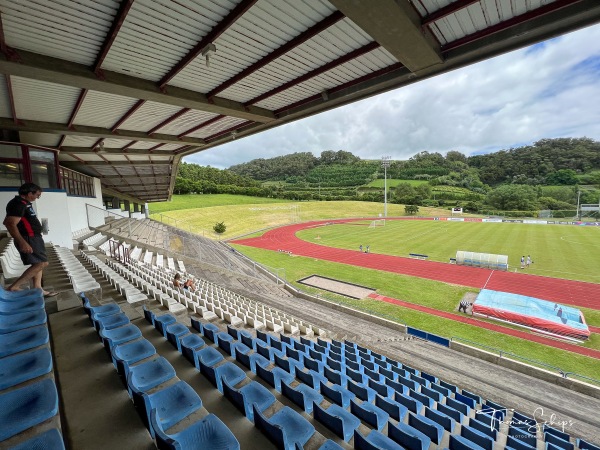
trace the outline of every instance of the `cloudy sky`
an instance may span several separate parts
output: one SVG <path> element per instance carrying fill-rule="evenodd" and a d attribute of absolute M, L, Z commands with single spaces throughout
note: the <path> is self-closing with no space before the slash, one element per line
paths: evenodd
<path fill-rule="evenodd" d="M 541 138 L 566 137 L 589 137 L 600 141 L 600 24 L 588 28 L 383 94 L 308 118 L 186 157 L 185 161 L 222 168 L 259 158 L 268 158 L 295 152 L 312 151 L 317 157 L 324 150 L 346 150 L 364 159 L 378 159 L 385 155 L 401 160 L 423 151 L 446 153 L 450 150 L 457 150 L 469 155 L 530 144 Z"/>

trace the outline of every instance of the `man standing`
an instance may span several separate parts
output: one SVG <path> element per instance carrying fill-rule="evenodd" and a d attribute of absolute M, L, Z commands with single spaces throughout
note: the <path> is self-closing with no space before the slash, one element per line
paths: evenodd
<path fill-rule="evenodd" d="M 18 195 L 6 205 L 6 217 L 3 223 L 11 236 L 20 254 L 23 264 L 31 266 L 7 289 L 11 291 L 16 291 L 20 285 L 33 279 L 34 288 L 42 288 L 42 278 L 43 270 L 48 264 L 44 241 L 41 235 L 42 231 L 42 226 L 32 206 L 32 202 L 40 198 L 43 189 L 34 183 L 25 183 L 19 188 Z M 44 291 L 44 297 L 56 296 L 57 292 Z"/>
<path fill-rule="evenodd" d="M 472 303 L 468 302 L 468 301 L 463 299 L 460 302 L 458 310 L 459 312 L 463 311 L 466 315 L 467 313 L 467 308 L 472 306 Z"/>

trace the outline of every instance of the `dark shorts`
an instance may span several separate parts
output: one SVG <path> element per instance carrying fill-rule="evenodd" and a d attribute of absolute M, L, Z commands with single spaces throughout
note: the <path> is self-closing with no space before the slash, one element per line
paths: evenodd
<path fill-rule="evenodd" d="M 46 254 L 45 244 L 43 238 L 40 236 L 22 236 L 25 240 L 33 248 L 33 253 L 24 253 L 19 250 L 20 255 L 22 261 L 24 265 L 31 265 L 48 261 Z"/>

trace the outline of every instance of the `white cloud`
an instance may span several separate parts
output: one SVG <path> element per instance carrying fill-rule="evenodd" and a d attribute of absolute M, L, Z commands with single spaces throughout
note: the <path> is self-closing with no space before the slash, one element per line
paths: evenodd
<path fill-rule="evenodd" d="M 543 138 L 562 137 L 587 137 L 600 140 L 600 110 L 595 103 L 600 96 L 600 24 L 442 75 L 355 103 L 186 157 L 185 161 L 222 168 L 259 158 L 266 158 L 296 152 L 310 151 L 318 155 L 325 150 L 347 150 L 365 159 L 378 159 L 384 155 L 391 155 L 393 159 L 406 159 L 421 151 L 445 153 L 451 149 L 470 154 L 523 145 Z"/>

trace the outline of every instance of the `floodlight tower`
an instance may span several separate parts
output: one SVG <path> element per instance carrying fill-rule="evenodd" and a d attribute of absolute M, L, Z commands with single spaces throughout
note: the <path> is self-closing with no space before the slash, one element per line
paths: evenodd
<path fill-rule="evenodd" d="M 382 165 L 384 169 L 384 216 L 386 219 L 387 215 L 387 169 L 390 165 L 391 156 L 383 156 L 382 159 Z"/>

